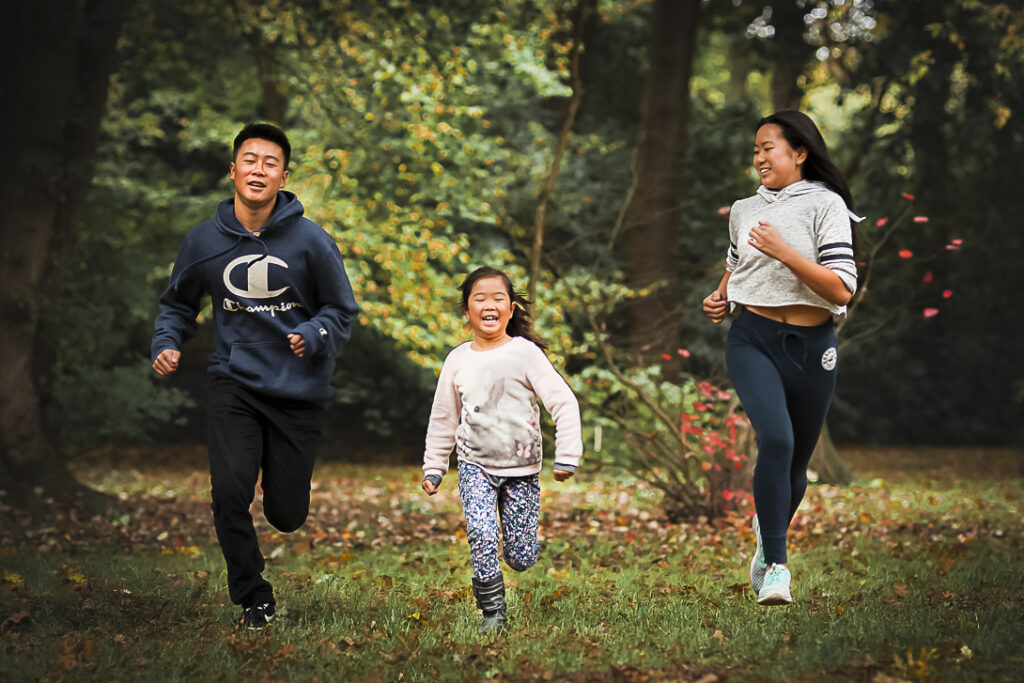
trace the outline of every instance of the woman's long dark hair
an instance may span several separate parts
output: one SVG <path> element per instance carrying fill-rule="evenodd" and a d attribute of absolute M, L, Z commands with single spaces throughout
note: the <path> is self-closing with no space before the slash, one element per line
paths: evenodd
<path fill-rule="evenodd" d="M 802 146 L 807 152 L 807 157 L 802 167 L 802 176 L 805 180 L 821 182 L 842 198 L 850 211 L 854 211 L 854 203 L 848 184 L 829 156 L 826 144 L 819 130 L 810 117 L 798 110 L 781 110 L 761 119 L 755 128 L 755 133 L 765 125 L 774 124 L 779 126 L 784 137 L 792 149 L 796 150 Z M 854 249 L 856 254 L 856 231 L 854 223 L 851 219 L 851 232 Z"/>
<path fill-rule="evenodd" d="M 506 333 L 513 337 L 523 337 L 536 345 L 543 351 L 547 351 L 547 344 L 532 331 L 532 319 L 527 307 L 532 303 L 523 296 L 516 292 L 510 279 L 504 272 L 487 266 L 478 268 L 468 275 L 459 286 L 461 293 L 461 306 L 464 313 L 468 310 L 469 298 L 475 283 L 482 279 L 490 277 L 501 277 L 510 300 L 514 305 L 511 317 L 506 328 Z"/>

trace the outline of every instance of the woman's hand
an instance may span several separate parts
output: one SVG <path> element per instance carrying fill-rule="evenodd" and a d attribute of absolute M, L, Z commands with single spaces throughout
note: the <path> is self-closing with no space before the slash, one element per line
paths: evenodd
<path fill-rule="evenodd" d="M 702 310 L 709 319 L 716 324 L 721 323 L 727 313 L 728 307 L 728 303 L 725 297 L 716 289 L 704 299 L 702 303 Z"/>
<path fill-rule="evenodd" d="M 750 245 L 769 256 L 785 263 L 792 250 L 772 224 L 764 221 L 759 221 L 758 225 L 750 230 L 748 241 Z"/>

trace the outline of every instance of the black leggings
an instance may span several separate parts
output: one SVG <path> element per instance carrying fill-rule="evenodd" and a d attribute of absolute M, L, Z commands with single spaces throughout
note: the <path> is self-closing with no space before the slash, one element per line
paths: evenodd
<path fill-rule="evenodd" d="M 726 360 L 729 377 L 756 433 L 759 453 L 752 482 L 766 564 L 786 563 L 786 531 L 805 493 L 807 484 L 806 469 L 819 437 L 835 386 L 837 361 L 835 332 L 831 321 L 818 326 L 806 327 L 774 321 L 744 309 L 732 325 L 727 339 Z"/>
<path fill-rule="evenodd" d="M 310 484 L 324 411 L 318 404 L 267 396 L 250 391 L 234 381 L 213 376 L 210 382 L 208 451 L 211 471 L 212 501 L 215 529 L 227 566 L 229 595 L 233 603 L 245 606 L 265 602 L 274 603 L 272 585 L 261 577 L 264 562 L 249 509 L 261 468 L 264 516 L 273 526 L 284 533 L 299 529 L 307 517 L 310 500 Z"/>

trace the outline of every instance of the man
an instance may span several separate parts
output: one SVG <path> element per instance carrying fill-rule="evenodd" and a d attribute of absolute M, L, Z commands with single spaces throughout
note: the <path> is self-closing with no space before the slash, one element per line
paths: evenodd
<path fill-rule="evenodd" d="M 303 207 L 294 194 L 284 191 L 291 148 L 284 131 L 266 124 L 250 124 L 235 137 L 230 173 L 235 196 L 220 203 L 214 217 L 192 229 L 183 240 L 167 290 L 162 294 L 151 349 L 154 370 L 163 377 L 177 371 L 182 343 L 194 335 L 203 292 L 211 294 L 216 345 L 209 364 L 208 451 L 211 471 L 212 505 L 216 532 L 227 566 L 230 599 L 243 607 L 241 625 L 253 629 L 263 628 L 274 617 L 275 601 L 271 584 L 261 577 L 265 565 L 249 510 L 261 468 L 266 520 L 282 532 L 295 531 L 308 515 L 311 479 L 322 416 L 335 394 L 330 384 L 336 352 L 347 341 L 358 310 L 336 243 L 320 226 L 303 217 Z"/>

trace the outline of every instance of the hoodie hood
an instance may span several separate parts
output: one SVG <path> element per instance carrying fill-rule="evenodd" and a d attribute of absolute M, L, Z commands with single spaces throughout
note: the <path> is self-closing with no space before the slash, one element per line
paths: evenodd
<path fill-rule="evenodd" d="M 302 216 L 304 212 L 304 208 L 294 193 L 282 190 L 277 192 L 277 200 L 273 211 L 266 225 L 259 231 L 262 236 Z M 242 226 L 235 215 L 235 197 L 219 202 L 215 216 L 215 222 L 218 229 L 223 234 L 234 237 L 247 237 L 252 234 Z"/>
<path fill-rule="evenodd" d="M 762 185 L 758 187 L 756 194 L 769 204 L 792 197 L 796 197 L 825 192 L 833 192 L 830 188 L 823 183 L 816 181 L 800 180 L 785 187 L 780 190 L 772 190 Z M 847 209 L 850 219 L 855 222 L 861 222 L 864 218 Z"/>

